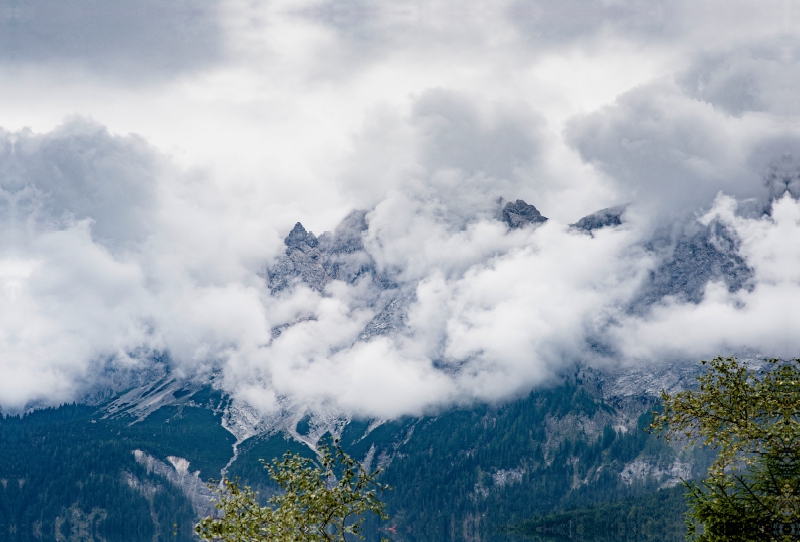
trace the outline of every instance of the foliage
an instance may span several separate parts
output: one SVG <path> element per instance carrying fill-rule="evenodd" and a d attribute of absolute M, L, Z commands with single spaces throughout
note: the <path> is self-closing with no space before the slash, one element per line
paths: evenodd
<path fill-rule="evenodd" d="M 800 361 L 768 360 L 762 368 L 752 368 L 731 358 L 717 358 L 709 362 L 700 362 L 709 369 L 698 378 L 699 388 L 678 393 L 672 396 L 662 391 L 664 412 L 656 415 L 652 428 L 666 433 L 668 439 L 684 439 L 691 445 L 707 446 L 717 451 L 717 457 L 709 468 L 707 478 L 699 483 L 687 483 L 690 510 L 688 514 L 689 537 L 700 542 L 733 541 L 784 541 L 800 539 Z"/>
<path fill-rule="evenodd" d="M 269 506 L 260 506 L 256 493 L 249 487 L 240 488 L 236 481 L 224 480 L 221 488 L 210 485 L 218 494 L 219 501 L 216 507 L 222 512 L 220 517 L 209 517 L 201 520 L 195 531 L 203 540 L 217 540 L 227 542 L 251 542 L 267 540 L 278 542 L 328 542 L 336 540 L 346 541 L 348 534 L 361 537 L 363 514 L 372 512 L 382 519 L 389 519 L 376 493 L 390 488 L 376 481 L 380 470 L 369 473 L 339 447 L 335 440 L 332 452 L 328 446 L 321 446 L 319 464 L 298 454 L 286 453 L 281 460 L 274 459 L 271 463 L 263 462 L 271 477 L 283 491 L 269 499 Z"/>

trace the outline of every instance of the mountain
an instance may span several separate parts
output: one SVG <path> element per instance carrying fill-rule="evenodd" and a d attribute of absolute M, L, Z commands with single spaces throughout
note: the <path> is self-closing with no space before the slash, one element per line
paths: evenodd
<path fill-rule="evenodd" d="M 208 386 L 198 388 L 170 378 L 127 393 L 98 407 L 70 405 L 1 420 L 0 513 L 4 540 L 189 540 L 193 518 L 210 513 L 208 495 L 201 481 L 220 477 L 222 470 L 267 493 L 272 490 L 258 459 L 277 457 L 288 450 L 310 454 L 319 437 L 334 434 L 348 452 L 370 468 L 384 467 L 384 480 L 395 488 L 384 496 L 399 540 L 464 539 L 485 538 L 503 527 L 540 514 L 567 507 L 585 506 L 667 487 L 702 470 L 703 459 L 669 447 L 644 432 L 657 388 L 682 386 L 692 372 L 622 373 L 612 377 L 586 367 L 564 377 L 561 382 L 508 403 L 453 410 L 432 416 L 385 421 L 348 419 L 312 413 L 299 418 L 279 417 L 239 443 L 234 457 L 235 436 L 222 426 L 246 425 L 230 398 Z"/>
<path fill-rule="evenodd" d="M 558 509 L 586 506 L 672 487 L 682 478 L 690 478 L 703 473 L 707 457 L 673 448 L 645 432 L 655 400 L 652 394 L 658 389 L 680 387 L 691 377 L 692 371 L 606 375 L 585 367 L 565 376 L 558 385 L 535 390 L 527 396 L 508 403 L 454 410 L 434 416 L 387 421 L 352 420 L 335 431 L 345 449 L 371 467 L 380 466 L 385 469 L 384 480 L 395 488 L 385 496 L 399 540 L 503 538 L 499 533 L 505 526 Z M 285 428 L 249 439 L 240 445 L 240 456 L 228 472 L 251 482 L 263 477 L 256 458 L 272 456 L 298 441 L 290 435 L 294 431 L 303 435 L 317 423 L 312 415 L 293 428 Z"/>
<path fill-rule="evenodd" d="M 509 228 L 514 229 L 546 222 L 547 218 L 542 215 L 534 206 L 527 203 L 523 200 L 519 199 L 514 202 L 508 202 L 502 205 L 503 201 L 502 198 L 500 202 L 501 205 L 499 219 L 507 224 Z"/>
<path fill-rule="evenodd" d="M 622 216 L 625 211 L 625 206 L 618 206 L 609 208 L 602 209 L 584 217 L 570 227 L 589 232 L 606 227 L 612 227 L 622 225 Z"/>
<path fill-rule="evenodd" d="M 269 287 L 273 293 L 281 291 L 300 281 L 317 291 L 321 291 L 327 283 L 333 280 L 341 280 L 347 283 L 352 283 L 362 276 L 366 275 L 379 282 L 386 278 L 378 276 L 373 258 L 365 251 L 361 233 L 367 230 L 366 211 L 353 211 L 338 225 L 333 234 L 326 233 L 317 238 L 313 233 L 307 232 L 299 221 L 286 237 L 284 243 L 286 247 L 285 252 L 267 272 Z M 392 285 L 382 284 L 385 288 Z"/>
<path fill-rule="evenodd" d="M 188 380 L 170 372 L 168 355 L 160 354 L 158 370 L 128 378 L 111 374 L 104 389 L 92 391 L 83 403 L 0 418 L 0 541 L 44 540 L 191 540 L 193 520 L 210 512 L 206 480 L 237 476 L 266 495 L 274 490 L 258 460 L 276 458 L 288 450 L 312 456 L 320 440 L 333 436 L 368 468 L 383 467 L 383 480 L 395 488 L 384 495 L 392 525 L 370 524 L 370 540 L 391 527 L 394 540 L 505 540 L 516 535 L 560 536 L 574 524 L 585 532 L 598 515 L 638 510 L 625 525 L 628 533 L 648 532 L 660 540 L 674 540 L 682 509 L 673 489 L 680 480 L 703 474 L 709 455 L 668 445 L 645 432 L 660 389 L 675 390 L 691 386 L 697 370 L 694 365 L 591 368 L 582 362 L 566 367 L 557 378 L 521 397 L 494 404 L 482 404 L 391 420 L 354 418 L 335 409 L 310 408 L 282 397 L 275 412 L 266 416 L 238 398 L 228 395 L 216 379 Z M 284 240 L 285 251 L 264 273 L 274 295 L 303 284 L 320 293 L 334 280 L 365 285 L 366 297 L 375 314 L 355 340 L 362 341 L 403 331 L 415 294 L 414 283 L 404 283 L 392 269 L 380 269 L 364 245 L 368 213 L 354 210 L 333 232 L 316 236 L 297 223 Z M 739 239 L 718 220 L 704 225 L 694 222 L 675 232 L 657 235 L 647 248 L 658 263 L 627 310 L 642 311 L 667 295 L 698 303 L 708 280 L 723 280 L 730 290 L 748 288 L 752 272 L 737 253 Z M 500 201 L 495 218 L 509 230 L 538 227 L 547 220 L 532 204 Z M 604 209 L 577 221 L 571 228 L 593 236 L 599 229 L 625 226 L 625 207 Z M 663 523 L 636 523 L 661 502 Z M 601 538 L 622 524 L 610 521 L 594 529 Z M 296 323 L 272 329 L 274 338 Z"/>
<path fill-rule="evenodd" d="M 674 296 L 693 303 L 702 301 L 706 284 L 712 280 L 722 281 L 731 292 L 752 287 L 753 272 L 738 252 L 741 242 L 731 230 L 718 219 L 714 219 L 704 226 L 696 222 L 688 223 L 676 239 L 657 239 L 650 245 L 654 247 L 660 242 L 664 246 L 662 259 L 655 270 L 650 273 L 649 280 L 640 293 L 639 304 L 645 307 L 667 296 Z"/>

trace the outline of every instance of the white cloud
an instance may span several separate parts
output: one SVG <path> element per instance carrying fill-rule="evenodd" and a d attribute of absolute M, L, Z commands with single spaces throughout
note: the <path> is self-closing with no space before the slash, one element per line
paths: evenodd
<path fill-rule="evenodd" d="M 737 352 L 749 352 L 771 357 L 796 357 L 800 342 L 800 328 L 794 315 L 800 295 L 800 246 L 797 242 L 800 225 L 800 203 L 787 195 L 774 203 L 771 215 L 751 218 L 734 215 L 736 201 L 729 197 L 720 195 L 704 219 L 718 218 L 732 227 L 743 242 L 739 252 L 754 271 L 754 288 L 730 292 L 723 284 L 712 282 L 708 283 L 704 300 L 697 305 L 667 299 L 656 307 L 644 318 L 625 317 L 611 332 L 626 357 L 642 360 L 706 357 Z"/>
<path fill-rule="evenodd" d="M 23 250 L 4 249 L 0 263 L 4 282 L 2 307 L 0 311 L 0 371 L 4 376 L 0 385 L 0 400 L 4 406 L 19 407 L 31 399 L 57 403 L 71 399 L 93 378 L 92 370 L 109 362 L 131 363 L 127 354 L 147 341 L 148 331 L 147 293 L 143 287 L 141 271 L 135 263 L 118 261 L 104 248 L 91 241 L 88 222 L 84 221 L 61 231 L 43 233 L 30 240 Z"/>
<path fill-rule="evenodd" d="M 0 372 L 0 403 L 5 408 L 77 398 L 108 367 L 137 368 L 154 352 L 169 352 L 173 369 L 188 376 L 220 369 L 227 387 L 265 411 L 287 400 L 332 405 L 361 415 L 392 416 L 477 400 L 498 400 L 545 381 L 567 363 L 612 352 L 619 359 L 652 361 L 713 355 L 726 349 L 797 355 L 791 313 L 797 297 L 795 200 L 783 198 L 766 218 L 759 213 L 786 188 L 800 196 L 795 40 L 786 36 L 799 14 L 783 2 L 560 2 L 387 1 L 364 4 L 334 1 L 116 3 L 113 7 L 86 0 L 70 0 L 56 11 L 37 15 L 41 2 L 9 6 L 0 56 L 0 226 Z M 386 285 L 394 282 L 410 300 L 405 330 L 365 342 L 356 340 L 389 297 L 367 279 L 350 285 L 333 281 L 320 293 L 303 287 L 271 296 L 262 272 L 283 251 L 282 239 L 297 220 L 317 233 L 331 229 L 354 207 L 368 210 L 364 244 Z M 666 218 L 706 213 L 720 190 L 739 201 L 738 215 L 727 197 L 718 198 L 711 213 L 739 236 L 739 254 L 753 270 L 752 290 L 733 291 L 712 282 L 698 305 L 667 297 L 647 311 L 630 312 L 628 303 L 670 248 L 647 244 L 653 230 L 673 232 Z M 500 197 L 531 202 L 551 221 L 535 229 L 509 230 L 495 218 Z M 630 202 L 624 225 L 587 234 L 566 227 L 593 210 Z"/>

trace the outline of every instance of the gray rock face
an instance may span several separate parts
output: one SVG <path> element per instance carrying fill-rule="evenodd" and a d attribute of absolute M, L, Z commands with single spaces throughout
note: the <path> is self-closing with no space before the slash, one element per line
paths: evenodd
<path fill-rule="evenodd" d="M 173 456 L 168 457 L 169 464 L 163 462 L 138 449 L 133 452 L 136 461 L 146 468 L 148 472 L 155 473 L 164 477 L 172 484 L 182 490 L 185 495 L 189 498 L 198 517 L 203 517 L 213 514 L 215 510 L 212 500 L 213 494 L 206 484 L 199 476 L 199 471 L 189 472 L 190 463 L 186 459 Z M 145 493 L 150 489 L 130 474 L 127 481 L 133 488 Z M 155 487 L 150 490 L 155 493 Z"/>
<path fill-rule="evenodd" d="M 302 282 L 320 293 L 331 280 L 340 280 L 350 284 L 363 279 L 369 280 L 372 293 L 368 304 L 377 313 L 360 334 L 358 339 L 364 341 L 402 331 L 407 326 L 407 312 L 414 299 L 414 284 L 398 284 L 377 270 L 375 261 L 363 245 L 363 236 L 367 229 L 366 211 L 358 210 L 348 215 L 332 233 L 326 232 L 318 238 L 297 223 L 285 240 L 286 251 L 267 272 L 270 289 L 274 294 Z M 656 237 L 650 243 L 650 250 L 660 254 L 661 262 L 651 274 L 630 306 L 632 312 L 642 311 L 667 296 L 674 296 L 693 303 L 701 303 L 707 283 L 713 280 L 723 281 L 731 292 L 748 287 L 754 273 L 738 253 L 740 242 L 735 233 L 718 219 L 705 226 L 695 221 L 687 224 L 679 234 Z M 501 199 L 496 218 L 512 229 L 544 223 L 547 219 L 535 207 L 522 200 L 507 202 Z M 570 226 L 574 229 L 590 233 L 602 228 L 611 228 L 622 224 L 625 205 L 600 210 L 584 217 Z M 791 192 L 794 178 L 783 170 L 776 170 L 772 184 Z M 283 329 L 275 329 L 273 335 L 278 336 Z"/>
<path fill-rule="evenodd" d="M 376 275 L 375 264 L 373 259 L 364 249 L 362 234 L 367 230 L 366 211 L 357 210 L 350 213 L 336 228 L 333 234 L 326 232 L 319 239 L 319 246 L 323 256 L 323 267 L 327 275 L 332 279 L 352 283 L 365 275 Z"/>
<path fill-rule="evenodd" d="M 534 206 L 527 203 L 523 200 L 519 199 L 514 202 L 507 202 L 501 212 L 501 220 L 507 224 L 511 229 L 521 228 L 529 224 L 537 224 L 546 222 L 547 218 L 542 215 Z"/>
<path fill-rule="evenodd" d="M 350 284 L 365 278 L 370 281 L 374 296 L 370 305 L 376 309 L 383 307 L 367 325 L 358 340 L 366 340 L 398 331 L 406 326 L 406 314 L 414 293 L 399 287 L 387 277 L 378 272 L 373 258 L 364 248 L 362 234 L 367 230 L 366 211 L 356 210 L 343 219 L 333 233 L 327 232 L 317 238 L 298 222 L 285 240 L 286 252 L 267 272 L 270 290 L 277 293 L 299 283 L 304 283 L 316 291 L 322 291 L 327 283 L 333 280 L 340 280 Z M 273 338 L 279 335 L 288 325 L 273 330 Z"/>
<path fill-rule="evenodd" d="M 582 218 L 570 226 L 573 228 L 583 230 L 589 232 L 606 227 L 611 227 L 621 225 L 622 221 L 621 217 L 625 210 L 625 206 L 615 206 L 617 207 L 606 208 L 595 212 Z"/>
<path fill-rule="evenodd" d="M 190 381 L 179 379 L 169 373 L 154 381 L 135 387 L 109 403 L 104 408 L 104 417 L 115 418 L 125 418 L 130 419 L 132 424 L 141 421 L 163 406 L 184 403 L 199 389 L 199 385 Z"/>
<path fill-rule="evenodd" d="M 644 288 L 639 301 L 647 305 L 653 303 L 668 295 L 672 295 L 694 303 L 700 303 L 707 283 L 712 280 L 722 280 L 730 291 L 734 292 L 747 287 L 753 275 L 753 271 L 738 253 L 740 241 L 736 235 L 719 220 L 715 220 L 706 226 L 700 227 L 697 231 L 685 233 L 676 240 L 671 252 L 651 274 L 650 279 Z"/>
<path fill-rule="evenodd" d="M 326 232 L 318 238 L 308 231 L 298 222 L 285 239 L 286 251 L 267 272 L 270 290 L 274 293 L 287 289 L 298 283 L 304 283 L 320 293 L 331 280 L 340 280 L 351 284 L 365 277 L 369 278 L 374 289 L 374 308 L 382 307 L 359 336 L 359 340 L 369 340 L 374 337 L 387 335 L 402 330 L 406 325 L 408 308 L 414 299 L 414 284 L 402 286 L 395 283 L 390 278 L 378 272 L 373 258 L 364 247 L 363 234 L 368 228 L 365 210 L 356 210 L 345 217 L 332 233 Z M 548 220 L 535 207 L 522 200 L 504 203 L 500 200 L 501 208 L 497 217 L 512 229 L 521 228 L 531 224 L 541 224 Z M 282 330 L 275 329 L 273 335 L 278 336 Z"/>
<path fill-rule="evenodd" d="M 378 336 L 386 336 L 405 328 L 407 321 L 408 309 L 414 298 L 413 292 L 404 292 L 393 297 L 384 307 L 365 327 L 363 331 L 359 336 L 359 340 L 366 341 Z"/>
<path fill-rule="evenodd" d="M 301 223 L 296 224 L 285 240 L 286 251 L 267 272 L 270 290 L 274 293 L 284 290 L 298 282 L 303 282 L 316 291 L 322 291 L 327 283 L 333 280 L 342 280 L 348 283 L 353 283 L 364 275 L 377 276 L 373 258 L 363 249 L 362 234 L 367 228 L 366 211 L 355 210 L 339 224 L 334 233 L 326 232 L 318 238 L 312 233 L 305 230 Z"/>
<path fill-rule="evenodd" d="M 274 293 L 286 289 L 299 280 L 316 290 L 321 291 L 330 279 L 322 264 L 322 254 L 318 247 L 318 240 L 312 233 L 305 230 L 302 224 L 298 222 L 285 239 L 286 250 L 284 255 L 267 272 L 270 290 Z"/>

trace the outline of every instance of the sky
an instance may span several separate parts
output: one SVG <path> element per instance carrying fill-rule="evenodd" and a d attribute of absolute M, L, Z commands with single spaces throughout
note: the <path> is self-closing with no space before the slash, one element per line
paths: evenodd
<path fill-rule="evenodd" d="M 0 406 L 4 411 L 74 400 L 107 383 L 109 372 L 145 372 L 168 358 L 170 371 L 190 379 L 214 375 L 226 390 L 267 414 L 285 401 L 334 408 L 353 415 L 391 417 L 480 401 L 504 400 L 547 382 L 571 363 L 665 364 L 728 353 L 794 357 L 800 352 L 800 319 L 792 317 L 800 299 L 800 63 L 800 7 L 790 1 L 514 0 L 343 1 L 157 0 L 0 0 Z M 414 294 L 405 332 L 364 342 L 356 338 L 379 309 L 368 285 L 332 282 L 322 293 L 300 286 L 277 295 L 269 290 L 264 271 L 284 253 L 283 240 L 297 221 L 318 234 L 331 230 L 354 209 L 368 210 L 364 246 L 378 266 Z M 653 238 L 713 223 L 724 224 L 738 239 L 737 252 L 753 272 L 748 287 L 734 292 L 711 280 L 700 303 L 668 296 L 641 312 L 629 308 L 662 255 Z M 499 197 L 532 203 L 550 220 L 540 227 L 509 231 L 493 217 Z M 584 235 L 567 226 L 590 212 L 628 204 L 623 225 Z M 615 354 L 599 359 L 587 345 L 600 341 Z M 290 329 L 273 341 L 272 330 L 282 325 Z"/>

